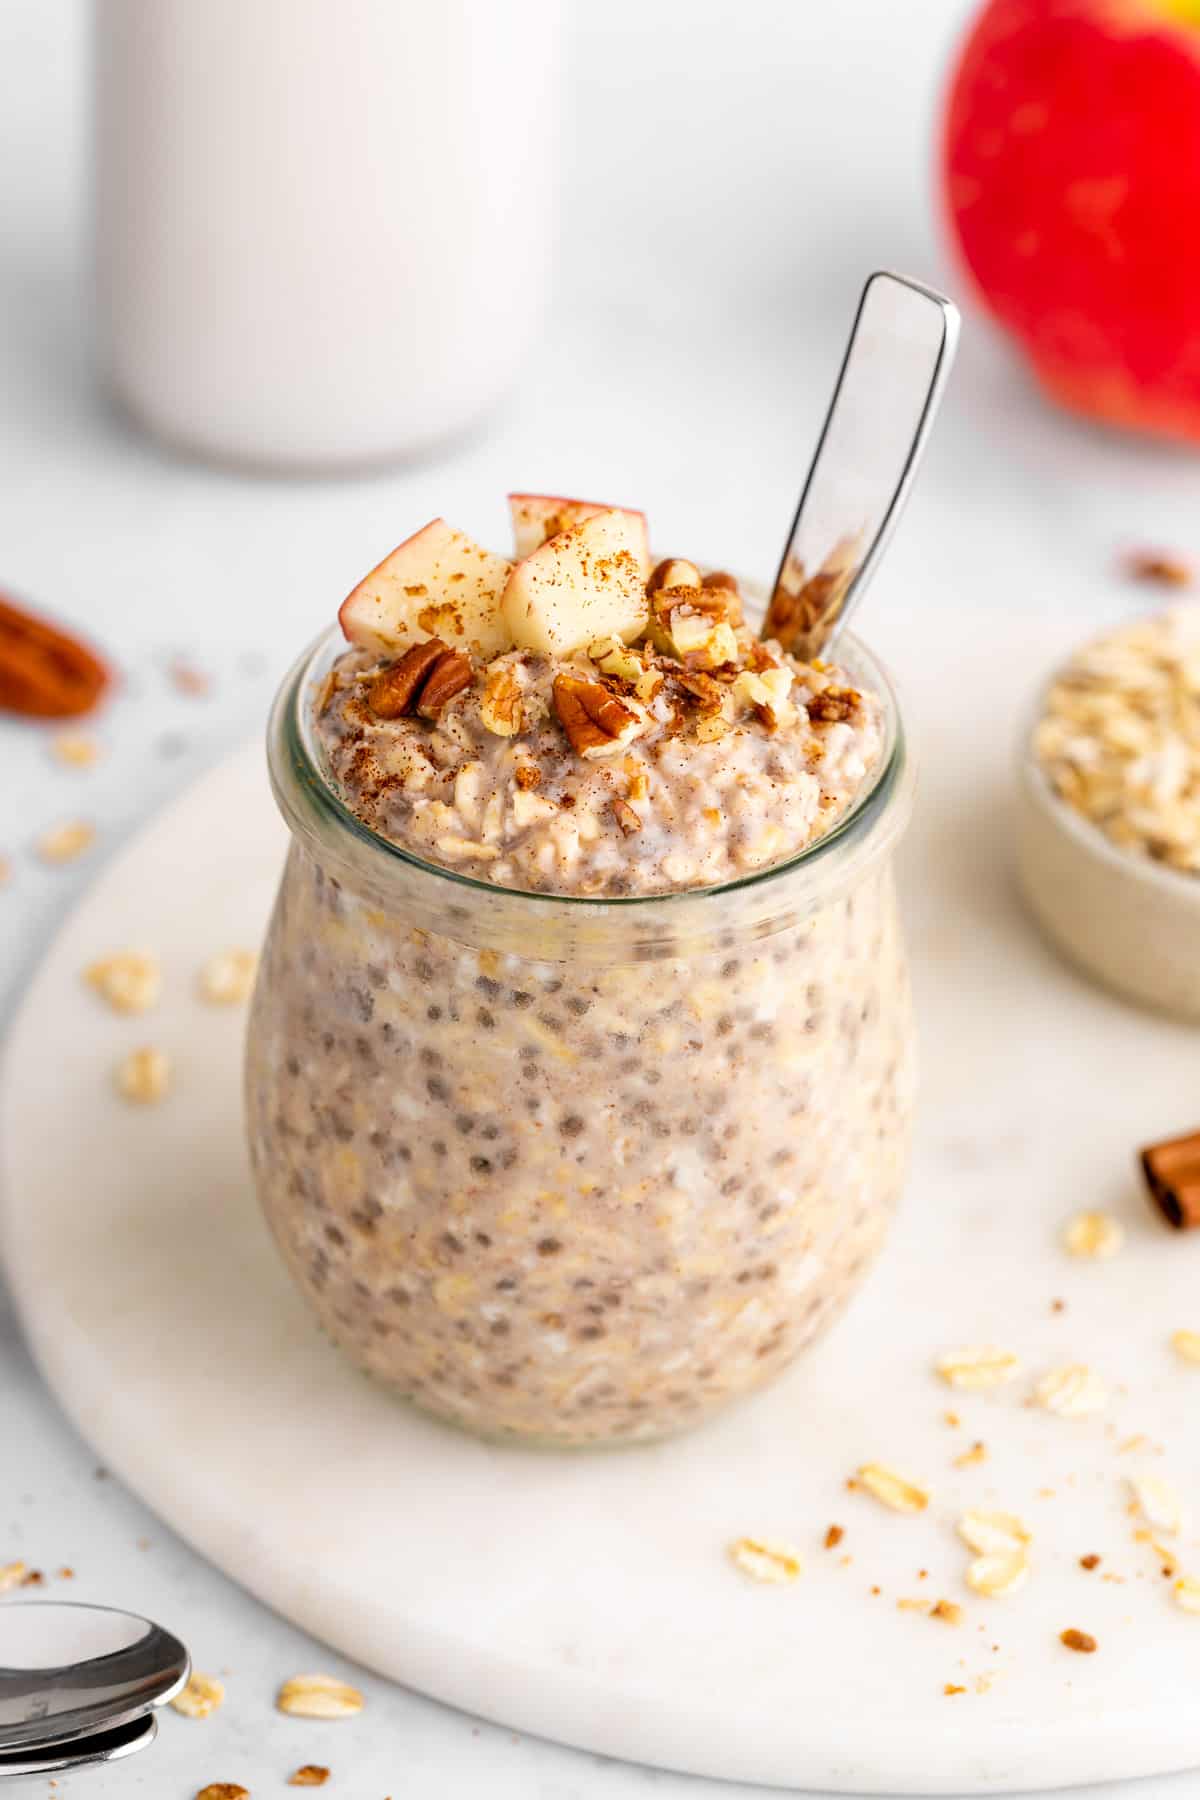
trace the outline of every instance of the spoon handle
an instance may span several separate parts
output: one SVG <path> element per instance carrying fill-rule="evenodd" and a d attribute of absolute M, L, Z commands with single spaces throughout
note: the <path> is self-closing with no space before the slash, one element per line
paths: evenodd
<path fill-rule="evenodd" d="M 772 590 L 762 632 L 805 661 L 826 652 L 861 597 L 900 516 L 948 378 L 958 340 L 961 318 L 953 302 L 926 286 L 885 270 L 872 273 L 864 287 L 837 381 Z"/>

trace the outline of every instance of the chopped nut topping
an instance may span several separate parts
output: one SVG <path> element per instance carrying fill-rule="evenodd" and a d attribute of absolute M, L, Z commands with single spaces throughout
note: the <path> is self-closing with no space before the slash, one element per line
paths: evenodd
<path fill-rule="evenodd" d="M 523 728 L 524 710 L 520 685 L 511 667 L 491 668 L 487 673 L 480 703 L 480 716 L 485 727 L 495 735 L 506 737 L 517 735 Z"/>
<path fill-rule="evenodd" d="M 884 1505 L 895 1511 L 906 1513 L 919 1513 L 927 1507 L 930 1497 L 928 1492 L 905 1478 L 887 1466 L 879 1464 L 866 1464 L 857 1470 L 856 1482 Z"/>
<path fill-rule="evenodd" d="M 239 1784 L 222 1781 L 208 1784 L 197 1792 L 196 1800 L 249 1800 L 249 1790 Z"/>
<path fill-rule="evenodd" d="M 1108 1214 L 1096 1210 L 1077 1214 L 1065 1228 L 1063 1239 L 1064 1246 L 1069 1254 L 1080 1259 L 1109 1259 L 1118 1253 L 1125 1241 L 1125 1230 L 1120 1221 Z"/>
<path fill-rule="evenodd" d="M 1190 1575 L 1183 1575 L 1175 1583 L 1173 1591 L 1176 1602 L 1185 1611 L 1195 1614 L 1200 1614 L 1200 1579 Z"/>
<path fill-rule="evenodd" d="M 1060 1635 L 1060 1640 L 1064 1646 L 1073 1651 L 1083 1654 L 1090 1654 L 1095 1652 L 1098 1646 L 1097 1641 L 1092 1635 L 1074 1628 L 1070 1628 L 1063 1631 Z"/>
<path fill-rule="evenodd" d="M 52 864 L 61 864 L 73 860 L 90 848 L 95 838 L 95 827 L 86 821 L 74 821 L 57 827 L 42 835 L 35 845 L 36 852 L 42 861 Z"/>
<path fill-rule="evenodd" d="M 985 1389 L 1004 1384 L 1013 1379 L 1020 1370 L 1020 1360 L 1015 1354 L 993 1347 L 973 1347 L 946 1352 L 937 1362 L 937 1372 L 949 1385 L 963 1389 Z"/>
<path fill-rule="evenodd" d="M 170 1702 L 174 1710 L 187 1717 L 197 1719 L 208 1718 L 222 1703 L 225 1696 L 224 1684 L 218 1679 L 194 1671 L 185 1686 Z"/>
<path fill-rule="evenodd" d="M 1144 1148 L 1140 1154 L 1141 1165 L 1152 1200 L 1168 1224 L 1177 1231 L 1200 1227 L 1200 1130 Z"/>
<path fill-rule="evenodd" d="M 1200 1332 L 1186 1329 L 1181 1329 L 1172 1333 L 1171 1344 L 1177 1355 L 1183 1360 L 1192 1364 L 1200 1364 Z"/>
<path fill-rule="evenodd" d="M 257 952 L 245 950 L 231 950 L 216 954 L 204 964 L 199 977 L 199 991 L 202 998 L 212 1004 L 229 1005 L 240 1003 L 248 998 L 254 987 L 258 961 Z"/>
<path fill-rule="evenodd" d="M 322 1786 L 328 1781 L 330 1774 L 329 1768 L 321 1765 L 307 1764 L 297 1769 L 288 1779 L 288 1785 L 311 1787 Z"/>
<path fill-rule="evenodd" d="M 127 1014 L 141 1013 L 153 1007 L 160 997 L 162 984 L 161 969 L 158 959 L 153 954 L 132 951 L 115 954 L 91 964 L 84 972 L 84 979 L 114 1010 Z"/>
<path fill-rule="evenodd" d="M 1037 1383 L 1034 1396 L 1038 1405 L 1051 1412 L 1066 1417 L 1086 1416 L 1103 1409 L 1107 1402 L 1107 1392 L 1102 1382 L 1086 1365 L 1070 1365 L 1050 1371 Z"/>
<path fill-rule="evenodd" d="M 316 1674 L 293 1677 L 285 1682 L 279 1690 L 275 1704 L 281 1712 L 296 1716 L 326 1719 L 350 1717 L 361 1712 L 365 1703 L 361 1691 L 331 1676 Z"/>
<path fill-rule="evenodd" d="M 699 570 L 690 562 L 680 559 L 668 558 L 658 563 L 647 579 L 646 590 L 648 596 L 652 596 L 664 588 L 698 588 L 702 584 Z"/>
<path fill-rule="evenodd" d="M 833 1524 L 828 1527 L 824 1539 L 824 1548 L 831 1549 L 837 1547 L 842 1541 L 844 1537 L 844 1528 L 837 1524 Z"/>
<path fill-rule="evenodd" d="M 1004 1597 L 1019 1590 L 1029 1578 L 1029 1563 L 1024 1547 L 980 1555 L 973 1559 L 968 1566 L 965 1577 L 967 1585 L 975 1592 L 989 1598 Z"/>
<path fill-rule="evenodd" d="M 633 807 L 620 797 L 614 797 L 610 803 L 610 808 L 624 836 L 630 836 L 641 829 L 642 821 Z"/>
<path fill-rule="evenodd" d="M 1178 1534 L 1183 1525 L 1183 1509 L 1180 1497 L 1173 1484 L 1162 1476 L 1142 1475 L 1129 1478 L 1129 1484 L 1135 1503 L 1150 1527 L 1174 1535 Z"/>
<path fill-rule="evenodd" d="M 934 1618 L 951 1625 L 957 1625 L 961 1623 L 964 1616 L 963 1609 L 958 1603 L 943 1599 L 938 1599 L 930 1609 L 930 1617 Z"/>
<path fill-rule="evenodd" d="M 78 732 L 60 732 L 52 739 L 51 748 L 57 760 L 70 767 L 83 768 L 92 766 L 100 756 L 100 746 L 96 739 L 87 734 Z"/>
<path fill-rule="evenodd" d="M 170 1086 L 170 1065 L 166 1052 L 152 1047 L 143 1047 L 132 1052 L 121 1061 L 116 1070 L 117 1089 L 124 1098 L 139 1104 L 153 1104 L 164 1098 Z"/>
<path fill-rule="evenodd" d="M 987 1512 L 975 1510 L 965 1514 L 959 1519 L 957 1530 L 970 1549 L 982 1554 L 988 1554 L 1023 1550 L 1031 1541 L 1031 1533 L 1016 1515 L 1000 1512 Z"/>
<path fill-rule="evenodd" d="M 427 719 L 436 720 L 448 700 L 471 684 L 473 673 L 470 658 L 460 651 L 452 651 L 441 638 L 434 637 L 412 646 L 398 661 L 384 669 L 372 682 L 368 691 L 367 704 L 378 718 L 393 719 L 414 712 Z"/>
<path fill-rule="evenodd" d="M 854 689 L 844 689 L 828 688 L 816 694 L 805 704 L 810 720 L 816 723 L 836 723 L 853 719 L 861 702 L 861 695 Z"/>
<path fill-rule="evenodd" d="M 27 1566 L 23 1560 L 16 1560 L 0 1566 L 0 1593 L 4 1593 L 22 1585 L 28 1572 Z"/>
<path fill-rule="evenodd" d="M 1089 1553 L 1079 1557 L 1079 1562 L 1081 1567 L 1089 1572 L 1098 1567 L 1102 1559 L 1098 1553 Z"/>
<path fill-rule="evenodd" d="M 784 1584 L 796 1580 L 802 1572 L 802 1561 L 799 1552 L 786 1544 L 777 1541 L 744 1537 L 731 1544 L 729 1551 L 730 1558 L 739 1569 L 750 1578 L 763 1583 Z"/>
<path fill-rule="evenodd" d="M 560 722 L 574 750 L 588 760 L 614 754 L 639 735 L 644 728 L 642 720 L 634 710 L 600 683 L 563 673 L 556 677 L 553 686 L 553 703 Z"/>

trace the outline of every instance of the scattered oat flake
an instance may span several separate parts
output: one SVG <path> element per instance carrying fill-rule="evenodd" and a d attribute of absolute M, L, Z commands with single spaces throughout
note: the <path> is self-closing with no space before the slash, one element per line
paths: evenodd
<path fill-rule="evenodd" d="M 1064 1646 L 1073 1651 L 1083 1654 L 1090 1654 L 1095 1652 L 1098 1647 L 1096 1638 L 1090 1634 L 1074 1628 L 1068 1628 L 1060 1633 L 1060 1640 Z"/>
<path fill-rule="evenodd" d="M 293 1677 L 283 1683 L 277 1695 L 276 1704 L 279 1710 L 290 1715 L 314 1718 L 333 1719 L 353 1716 L 361 1712 L 365 1703 L 361 1691 L 331 1676 L 316 1674 Z"/>
<path fill-rule="evenodd" d="M 1111 1215 L 1098 1211 L 1086 1211 L 1078 1214 L 1068 1222 L 1063 1235 L 1064 1247 L 1071 1256 L 1080 1259 L 1103 1260 L 1111 1258 L 1119 1252 L 1125 1242 L 1125 1230 L 1120 1221 Z"/>
<path fill-rule="evenodd" d="M 1024 1546 L 977 1556 L 968 1565 L 965 1578 L 968 1586 L 975 1592 L 989 1598 L 999 1598 L 1015 1592 L 1025 1585 L 1031 1569 Z"/>
<path fill-rule="evenodd" d="M 939 1358 L 936 1366 L 938 1374 L 949 1384 L 960 1389 L 977 1390 L 999 1386 L 1013 1379 L 1019 1371 L 1020 1363 L 1015 1354 L 990 1346 L 980 1346 L 950 1351 Z"/>
<path fill-rule="evenodd" d="M 981 1554 L 1012 1551 L 1022 1549 L 1032 1541 L 1031 1532 L 1017 1516 L 1009 1513 L 973 1510 L 964 1514 L 958 1521 L 957 1529 L 964 1542 L 972 1549 Z"/>
<path fill-rule="evenodd" d="M 154 1006 L 160 997 L 162 984 L 161 969 L 157 957 L 147 952 L 126 951 L 101 959 L 88 966 L 84 972 L 84 979 L 115 1011 L 128 1014 L 141 1013 Z"/>
<path fill-rule="evenodd" d="M 170 1702 L 173 1709 L 185 1717 L 196 1719 L 208 1718 L 223 1702 L 225 1695 L 224 1685 L 219 1679 L 193 1671 L 184 1687 Z"/>
<path fill-rule="evenodd" d="M 1135 1504 L 1149 1525 L 1155 1529 L 1175 1536 L 1182 1529 L 1183 1509 L 1179 1494 L 1171 1482 L 1164 1477 L 1152 1475 L 1141 1475 L 1128 1478 Z"/>
<path fill-rule="evenodd" d="M 833 1524 L 828 1527 L 824 1539 L 824 1548 L 831 1549 L 837 1547 L 842 1541 L 844 1537 L 844 1528 L 838 1524 Z"/>
<path fill-rule="evenodd" d="M 1200 1332 L 1186 1329 L 1181 1329 L 1174 1332 L 1171 1337 L 1171 1345 L 1179 1357 L 1188 1363 L 1200 1365 Z"/>
<path fill-rule="evenodd" d="M 97 761 L 101 753 L 100 745 L 96 739 L 87 734 L 74 732 L 60 732 L 52 738 L 50 747 L 56 759 L 67 766 L 78 768 L 90 767 Z"/>
<path fill-rule="evenodd" d="M 902 1597 L 897 1599 L 896 1605 L 899 1611 L 914 1612 L 924 1615 L 928 1614 L 931 1608 L 931 1604 L 926 1598 L 912 1597 Z"/>
<path fill-rule="evenodd" d="M 856 1478 L 857 1483 L 890 1509 L 905 1513 L 920 1513 L 929 1503 L 930 1493 L 885 1465 L 872 1463 L 860 1466 Z"/>
<path fill-rule="evenodd" d="M 34 845 L 36 853 L 42 861 L 51 864 L 61 864 L 71 861 L 85 852 L 93 843 L 95 836 L 95 826 L 85 821 L 71 821 L 53 828 L 41 836 Z"/>
<path fill-rule="evenodd" d="M 0 1594 L 22 1585 L 27 1572 L 27 1566 L 23 1560 L 16 1560 L 0 1566 Z"/>
<path fill-rule="evenodd" d="M 68 1580 L 75 1578 L 75 1572 L 72 1567 L 63 1565 L 56 1572 L 59 1579 Z"/>
<path fill-rule="evenodd" d="M 307 1764 L 300 1767 L 288 1778 L 288 1785 L 307 1787 L 323 1786 L 330 1776 L 330 1769 L 321 1765 Z"/>
<path fill-rule="evenodd" d="M 179 691 L 190 696 L 202 696 L 208 693 L 212 685 L 211 677 L 184 659 L 178 658 L 169 665 L 169 677 Z"/>
<path fill-rule="evenodd" d="M 153 1104 L 162 1100 L 168 1092 L 171 1076 L 170 1063 L 165 1051 L 152 1047 L 143 1047 L 130 1053 L 117 1066 L 116 1083 L 119 1093 L 129 1101 L 139 1104 Z"/>
<path fill-rule="evenodd" d="M 942 1414 L 943 1421 L 947 1426 L 953 1429 L 957 1429 L 961 1424 L 960 1416 L 955 1412 L 951 1411 L 947 1411 Z"/>
<path fill-rule="evenodd" d="M 1200 1577 L 1185 1575 L 1176 1580 L 1173 1592 L 1177 1604 L 1185 1611 L 1194 1614 L 1200 1614 Z"/>
<path fill-rule="evenodd" d="M 779 1541 L 744 1537 L 731 1544 L 729 1551 L 730 1558 L 739 1569 L 750 1578 L 763 1583 L 776 1584 L 790 1583 L 800 1576 L 803 1564 L 800 1554 L 792 1547 Z"/>
<path fill-rule="evenodd" d="M 1037 1384 L 1034 1397 L 1041 1407 L 1060 1416 L 1073 1417 L 1089 1415 L 1102 1409 L 1107 1403 L 1107 1392 L 1102 1382 L 1086 1365 L 1077 1364 L 1062 1367 L 1048 1372 Z"/>
<path fill-rule="evenodd" d="M 988 1454 L 985 1442 L 976 1440 L 969 1448 L 954 1459 L 953 1466 L 957 1468 L 965 1468 L 984 1463 L 987 1459 Z"/>
<path fill-rule="evenodd" d="M 195 1800 L 249 1800 L 249 1790 L 239 1784 L 227 1782 L 215 1782 L 207 1785 L 198 1791 Z"/>
<path fill-rule="evenodd" d="M 936 1601 L 930 1609 L 930 1616 L 943 1622 L 955 1626 L 961 1623 L 964 1617 L 963 1608 L 957 1603 L 943 1598 Z"/>
<path fill-rule="evenodd" d="M 948 1697 L 964 1694 L 968 1691 L 965 1686 L 951 1683 L 945 1683 L 943 1690 L 944 1695 Z"/>
<path fill-rule="evenodd" d="M 200 972 L 198 985 L 201 998 L 212 1004 L 225 1005 L 237 1004 L 247 999 L 253 988 L 258 961 L 257 952 L 236 949 L 217 953 L 204 964 Z"/>

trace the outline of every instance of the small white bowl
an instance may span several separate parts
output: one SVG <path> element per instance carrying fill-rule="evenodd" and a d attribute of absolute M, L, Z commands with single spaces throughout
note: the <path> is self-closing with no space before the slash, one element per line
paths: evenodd
<path fill-rule="evenodd" d="M 1135 1002 L 1200 1022 L 1200 878 L 1120 850 L 1054 792 L 1032 751 L 1032 733 L 1043 712 L 1040 705 L 1024 731 L 1018 756 L 1017 850 L 1020 881 L 1029 906 L 1048 938 L 1068 959 L 1106 987 Z"/>

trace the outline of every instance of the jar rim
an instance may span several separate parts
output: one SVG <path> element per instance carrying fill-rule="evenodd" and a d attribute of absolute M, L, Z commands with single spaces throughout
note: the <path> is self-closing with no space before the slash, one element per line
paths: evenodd
<path fill-rule="evenodd" d="M 847 632 L 839 639 L 838 658 L 856 678 L 880 696 L 885 711 L 885 747 L 869 780 L 830 830 L 788 858 L 713 885 L 636 895 L 569 895 L 550 891 L 501 886 L 431 861 L 383 836 L 359 818 L 337 791 L 313 738 L 309 697 L 334 657 L 347 647 L 336 625 L 320 634 L 299 657 L 282 682 L 271 711 L 267 754 L 276 801 L 290 828 L 306 836 L 319 835 L 323 827 L 342 834 L 378 867 L 410 871 L 450 884 L 447 890 L 572 911 L 588 909 L 592 915 L 652 915 L 669 906 L 676 913 L 736 894 L 767 891 L 802 872 L 823 873 L 847 851 L 863 847 L 887 814 L 903 809 L 889 843 L 906 822 L 913 775 L 897 695 L 885 668 L 857 637 Z"/>

